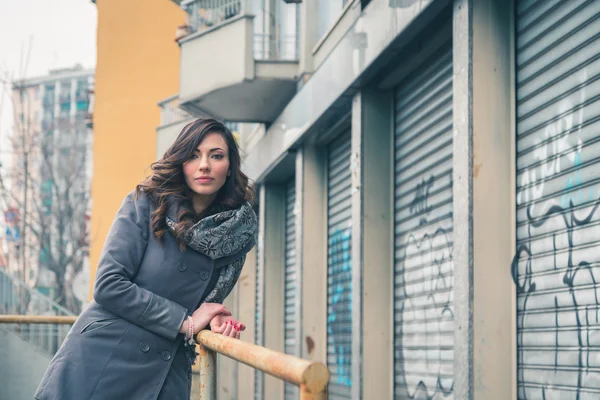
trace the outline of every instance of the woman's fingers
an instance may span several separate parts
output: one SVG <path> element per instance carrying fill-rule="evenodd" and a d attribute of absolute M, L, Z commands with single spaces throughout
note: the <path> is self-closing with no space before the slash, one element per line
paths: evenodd
<path fill-rule="evenodd" d="M 224 325 L 226 325 L 225 329 L 223 333 L 223 335 L 228 336 L 230 336 L 232 330 L 234 330 L 233 325 L 232 326 L 231 321 L 229 321 Z"/>
<path fill-rule="evenodd" d="M 220 326 L 214 330 L 214 332 L 222 334 L 224 332 L 227 325 L 226 321 L 225 323 L 224 323 Z"/>
<path fill-rule="evenodd" d="M 236 328 L 237 324 L 235 322 L 231 321 L 232 328 L 231 332 L 230 337 L 236 338 L 239 333 L 239 331 L 237 327 Z"/>

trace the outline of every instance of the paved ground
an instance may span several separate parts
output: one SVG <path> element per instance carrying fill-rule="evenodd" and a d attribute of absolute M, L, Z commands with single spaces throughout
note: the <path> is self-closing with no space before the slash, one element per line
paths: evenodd
<path fill-rule="evenodd" d="M 25 342 L 18 337 L 0 328 L 0 400 L 31 400 L 36 389 L 49 363 L 50 359 L 35 350 Z"/>
<path fill-rule="evenodd" d="M 0 400 L 31 400 L 36 389 L 49 363 L 50 359 L 35 350 L 25 342 L 18 337 L 0 328 Z M 196 369 L 193 373 L 193 382 L 191 400 L 200 399 L 199 388 L 199 374 Z"/>

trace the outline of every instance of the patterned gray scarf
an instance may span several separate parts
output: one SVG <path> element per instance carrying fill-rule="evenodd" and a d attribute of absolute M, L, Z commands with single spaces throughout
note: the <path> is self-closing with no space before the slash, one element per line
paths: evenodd
<path fill-rule="evenodd" d="M 211 258 L 215 264 L 213 273 L 219 273 L 219 277 L 213 290 L 204 298 L 204 302 L 211 302 L 222 303 L 229 294 L 239 277 L 245 260 L 245 254 L 255 245 L 258 226 L 256 215 L 249 204 L 245 203 L 238 209 L 221 212 L 205 218 L 193 225 L 185 234 L 184 240 L 189 247 Z M 167 224 L 172 231 L 175 225 L 176 207 L 166 217 Z"/>

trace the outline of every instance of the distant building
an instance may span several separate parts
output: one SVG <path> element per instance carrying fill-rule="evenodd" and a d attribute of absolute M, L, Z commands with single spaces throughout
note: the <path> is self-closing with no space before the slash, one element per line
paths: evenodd
<path fill-rule="evenodd" d="M 11 160 L 3 175 L 9 196 L 10 209 L 5 210 L 6 238 L 8 245 L 8 270 L 52 298 L 62 292 L 56 289 L 62 285 L 68 285 L 67 290 L 76 298 L 60 301 L 67 306 L 76 304 L 75 299 L 82 303 L 86 303 L 89 278 L 89 216 L 91 208 L 90 188 L 92 173 L 92 127 L 91 120 L 94 79 L 94 70 L 76 67 L 51 70 L 48 75 L 20 80 L 13 84 L 14 124 Z M 66 270 L 58 276 L 51 271 L 61 270 L 56 264 L 67 265 Z"/>

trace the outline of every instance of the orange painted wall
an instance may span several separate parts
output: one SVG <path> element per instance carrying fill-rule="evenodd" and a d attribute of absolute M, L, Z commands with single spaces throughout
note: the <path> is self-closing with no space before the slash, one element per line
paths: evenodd
<path fill-rule="evenodd" d="M 90 257 L 91 273 L 90 297 L 91 296 L 97 265 L 105 238 L 115 215 L 123 199 L 149 172 L 149 165 L 155 160 L 156 128 L 159 124 L 160 112 L 156 102 L 179 92 L 179 48 L 174 40 L 176 27 L 185 22 L 185 13 L 170 0 L 129 0 L 125 1 L 97 0 L 98 17 L 97 40 L 97 60 L 95 84 L 94 129 L 94 173 L 92 183 L 92 208 L 91 229 L 92 241 Z"/>

